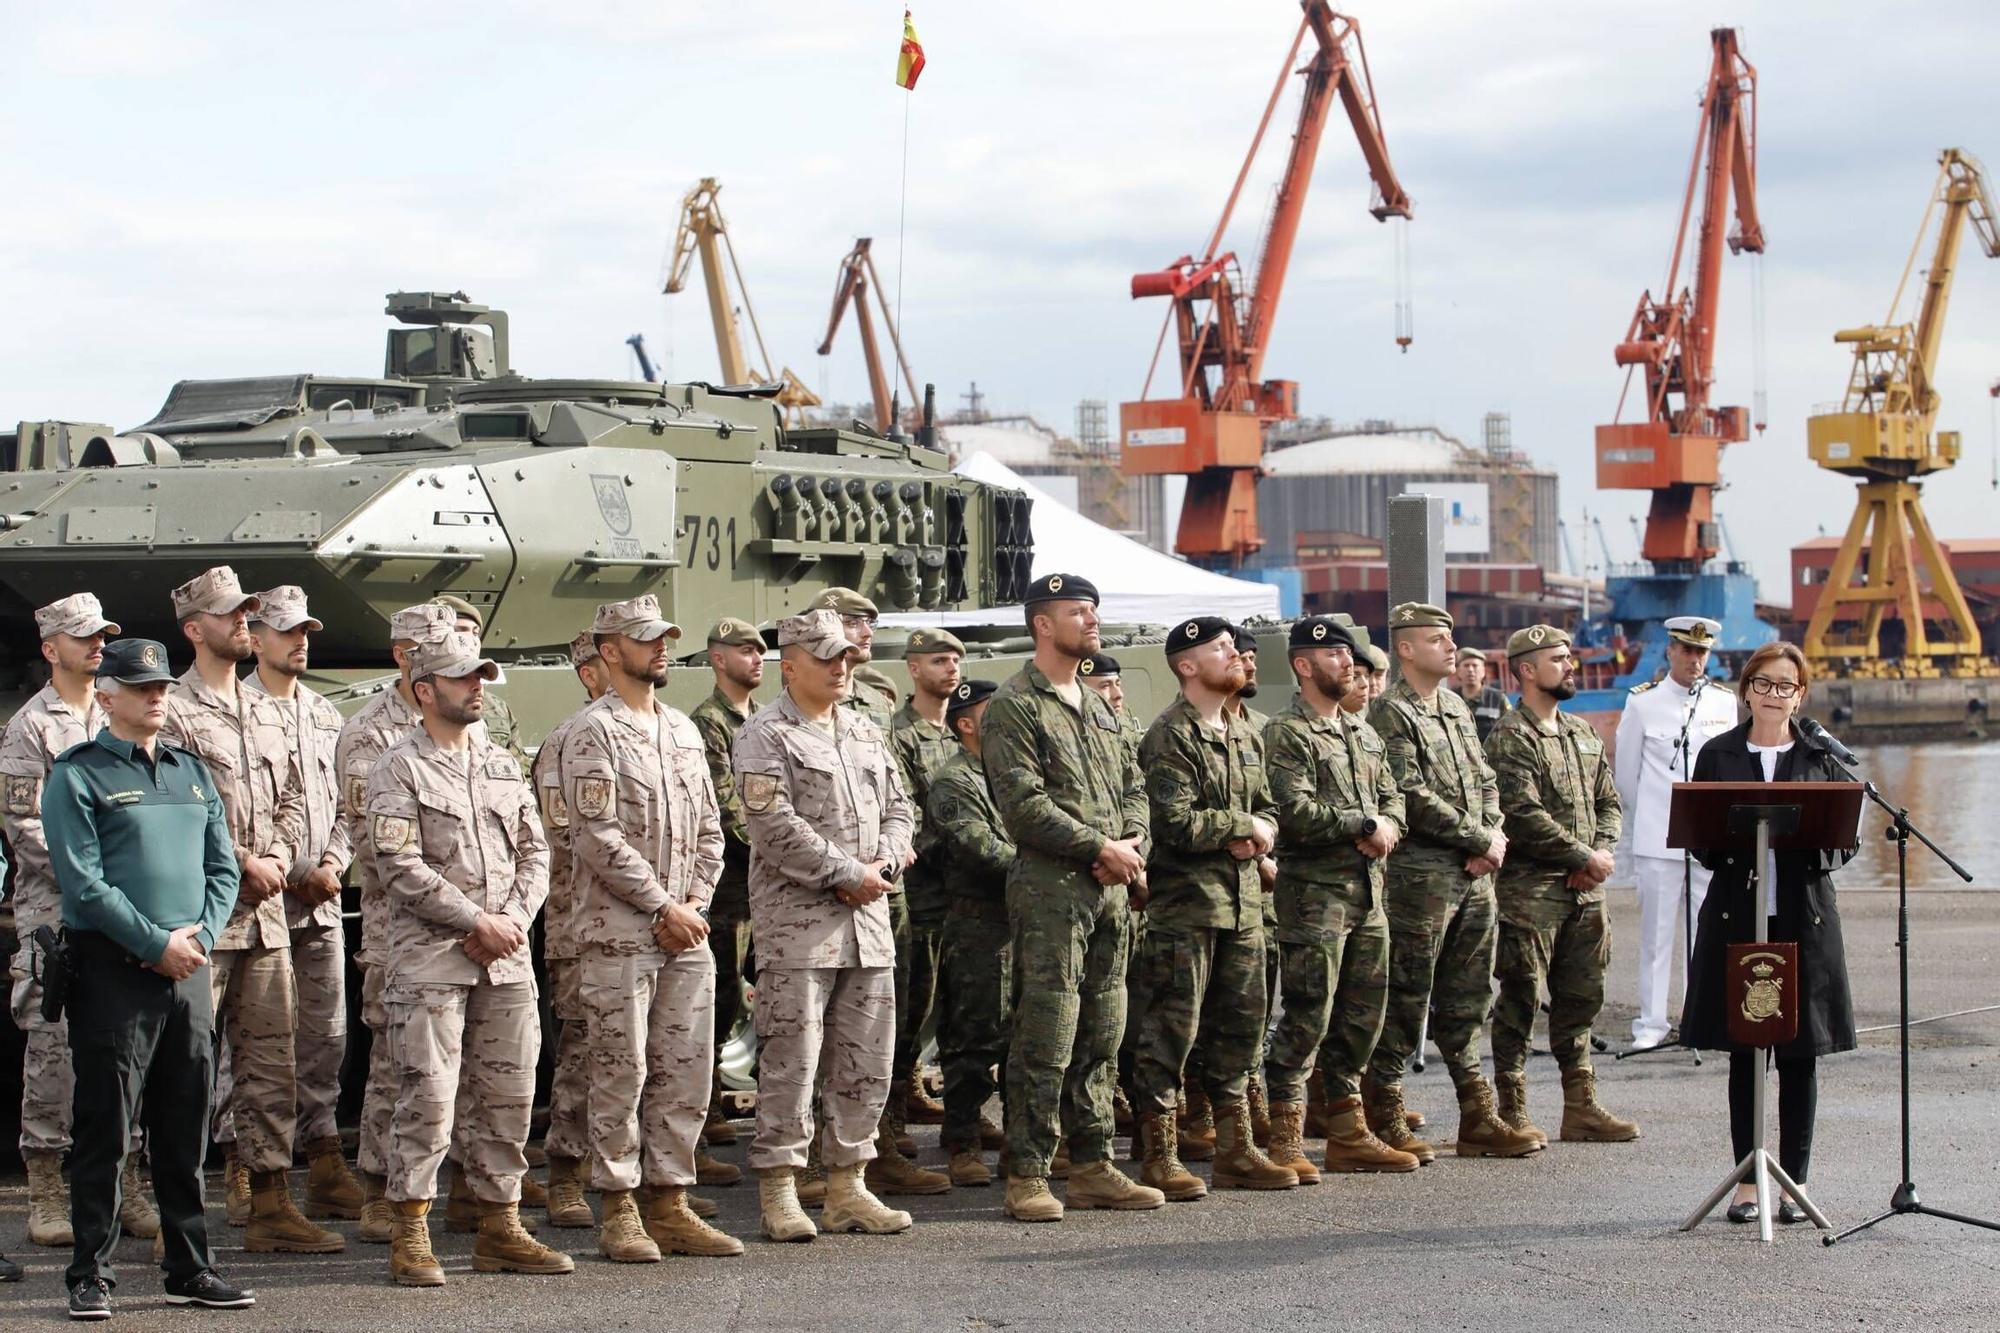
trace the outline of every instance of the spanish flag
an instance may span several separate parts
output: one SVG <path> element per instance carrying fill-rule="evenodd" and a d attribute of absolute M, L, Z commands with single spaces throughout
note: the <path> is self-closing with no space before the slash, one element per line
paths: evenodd
<path fill-rule="evenodd" d="M 925 66 L 925 55 L 909 10 L 905 9 L 903 31 L 895 82 L 899 87 L 913 91 L 920 75 Z"/>

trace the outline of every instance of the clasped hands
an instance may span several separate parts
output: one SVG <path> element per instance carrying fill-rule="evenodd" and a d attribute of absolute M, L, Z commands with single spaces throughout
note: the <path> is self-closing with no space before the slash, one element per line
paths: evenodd
<path fill-rule="evenodd" d="M 696 909 L 683 903 L 674 903 L 666 906 L 656 915 L 651 930 L 654 942 L 665 953 L 681 953 L 705 942 L 709 933 L 709 924 Z"/>
<path fill-rule="evenodd" d="M 1614 854 L 1609 850 L 1595 849 L 1585 865 L 1572 872 L 1567 878 L 1567 887 L 1578 892 L 1584 892 L 1603 883 L 1612 873 L 1615 863 Z"/>
<path fill-rule="evenodd" d="M 1471 858 L 1465 863 L 1465 874 L 1476 878 L 1497 872 L 1504 863 L 1508 845 L 1504 834 L 1496 828 L 1492 833 L 1485 853 Z"/>
<path fill-rule="evenodd" d="M 524 947 L 527 942 L 526 932 L 513 918 L 500 914 L 482 912 L 465 938 L 464 947 L 469 958 L 481 967 L 486 967 Z"/>

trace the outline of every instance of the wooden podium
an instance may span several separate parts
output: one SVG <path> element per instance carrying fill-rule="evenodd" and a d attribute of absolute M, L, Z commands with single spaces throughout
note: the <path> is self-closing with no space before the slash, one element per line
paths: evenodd
<path fill-rule="evenodd" d="M 1857 845 L 1863 786 L 1858 783 L 1835 782 L 1753 783 L 1675 783 L 1666 844 L 1672 848 L 1735 850 L 1752 853 L 1756 870 L 1750 885 L 1755 946 L 1767 944 L 1766 885 L 1776 883 L 1776 851 L 1851 849 Z M 1772 1241 L 1773 1212 L 1772 1177 L 1820 1229 L 1829 1230 L 1832 1226 L 1799 1184 L 1791 1179 L 1765 1147 L 1765 1088 L 1767 1071 L 1759 1064 L 1753 1092 L 1753 1148 L 1680 1228 L 1692 1231 L 1742 1180 L 1755 1178 L 1760 1240 Z M 1774 995 L 1768 989 L 1746 999 L 1747 1018 L 1768 1032 L 1771 1045 L 1782 1041 L 1782 1013 L 1766 1014 L 1771 1005 L 1798 1004 L 1799 994 L 1795 976 Z M 1755 980 L 1767 984 L 1774 974 L 1764 971 Z M 1760 960 L 1754 966 L 1767 969 L 1771 963 Z"/>

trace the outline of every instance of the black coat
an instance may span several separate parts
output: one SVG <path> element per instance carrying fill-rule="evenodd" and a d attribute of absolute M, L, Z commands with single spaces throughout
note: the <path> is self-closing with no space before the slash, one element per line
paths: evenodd
<path fill-rule="evenodd" d="M 1777 852 L 1776 910 L 1768 938 L 1798 943 L 1802 1005 L 1798 1037 L 1778 1050 L 1779 1054 L 1822 1055 L 1855 1049 L 1856 1036 L 1840 921 L 1831 874 L 1855 854 L 1844 850 L 1825 852 Z M 1726 944 L 1752 942 L 1755 932 L 1755 913 L 1764 911 L 1764 888 L 1752 883 L 1754 852 L 1697 849 L 1693 857 L 1714 873 L 1700 915 L 1680 1035 L 1686 1044 L 1703 1049 L 1738 1050 L 1727 1032 Z M 1747 782 L 1763 780 L 1762 759 L 1748 749 L 1749 721 L 1705 744 L 1697 759 L 1693 781 Z M 1799 738 L 1794 730 L 1794 748 L 1779 757 L 1775 781 L 1844 781 L 1824 757 Z"/>

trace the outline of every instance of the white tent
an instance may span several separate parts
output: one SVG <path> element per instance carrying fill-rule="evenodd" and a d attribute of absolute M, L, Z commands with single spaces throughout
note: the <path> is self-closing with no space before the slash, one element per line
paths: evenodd
<path fill-rule="evenodd" d="M 1223 615 L 1237 622 L 1280 616 L 1278 588 L 1210 572 L 1107 529 L 1059 502 L 985 451 L 975 451 L 961 457 L 955 471 L 974 480 L 1025 491 L 1032 501 L 1031 526 L 1034 539 L 1033 577 L 1053 572 L 1075 573 L 1090 579 L 1100 591 L 1100 614 L 1107 623 L 1169 625 L 1194 614 Z M 883 615 L 884 624 L 958 626 L 1019 623 L 1020 610 L 1010 607 Z"/>

